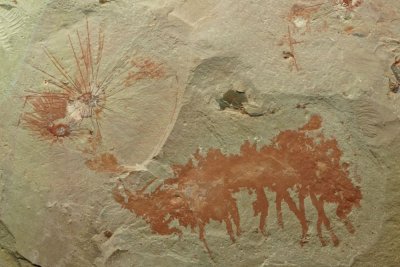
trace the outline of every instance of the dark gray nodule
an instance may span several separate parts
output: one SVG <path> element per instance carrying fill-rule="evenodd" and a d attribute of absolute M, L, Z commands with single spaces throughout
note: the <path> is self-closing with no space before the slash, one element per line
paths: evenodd
<path fill-rule="evenodd" d="M 224 94 L 222 98 L 218 99 L 217 100 L 220 106 L 221 110 L 223 110 L 226 108 L 231 107 L 235 109 L 239 109 L 242 108 L 243 104 L 244 103 L 248 101 L 247 97 L 245 93 L 230 89 L 226 92 Z"/>

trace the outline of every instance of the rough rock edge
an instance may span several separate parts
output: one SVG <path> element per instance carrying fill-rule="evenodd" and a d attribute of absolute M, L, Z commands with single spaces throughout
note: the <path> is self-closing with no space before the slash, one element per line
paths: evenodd
<path fill-rule="evenodd" d="M 15 239 L 11 232 L 10 232 L 5 224 L 0 220 L 0 249 L 13 259 L 16 266 L 27 267 L 32 266 L 37 267 L 41 267 L 41 265 L 36 264 L 32 262 L 28 259 L 21 255 L 15 248 Z M 0 263 L 2 259 L 0 255 Z"/>

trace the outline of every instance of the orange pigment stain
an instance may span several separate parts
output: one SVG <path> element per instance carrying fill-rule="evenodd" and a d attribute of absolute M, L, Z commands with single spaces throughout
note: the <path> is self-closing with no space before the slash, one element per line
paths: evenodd
<path fill-rule="evenodd" d="M 132 59 L 131 63 L 133 70 L 129 72 L 127 77 L 125 81 L 125 86 L 130 86 L 136 82 L 136 81 L 144 79 L 159 79 L 165 76 L 165 70 L 162 64 L 156 62 L 150 59 L 146 58 L 142 58 L 140 59 Z"/>
<path fill-rule="evenodd" d="M 300 19 L 301 20 L 305 21 L 306 25 L 306 29 L 308 32 L 312 30 L 311 29 L 310 24 L 313 16 L 319 11 L 321 4 L 311 5 L 309 6 L 301 4 L 294 4 L 291 9 L 288 15 L 288 20 L 293 24 L 295 24 L 295 21 Z"/>
<path fill-rule="evenodd" d="M 311 23 L 314 17 L 317 15 L 324 3 L 313 3 L 315 4 L 309 3 L 310 4 L 295 3 L 291 8 L 287 16 L 287 20 L 293 25 L 293 30 L 297 30 L 296 23 L 305 23 L 306 32 L 311 32 Z M 356 8 L 362 5 L 363 0 L 331 0 L 332 5 L 339 5 L 345 7 L 348 11 L 352 11 Z M 328 22 L 324 21 L 325 26 L 323 28 L 319 29 L 320 31 L 327 27 L 327 23 Z"/>
<path fill-rule="evenodd" d="M 363 0 L 339 0 L 338 3 L 344 6 L 349 10 L 351 10 L 360 6 L 363 2 Z"/>
<path fill-rule="evenodd" d="M 320 117 L 316 116 L 312 116 L 307 124 L 300 128 L 299 130 L 302 131 L 318 130 L 319 129 L 322 127 L 322 121 Z"/>
<path fill-rule="evenodd" d="M 353 26 L 348 26 L 344 28 L 344 32 L 348 33 L 346 34 L 351 34 L 353 32 L 354 28 Z"/>
<path fill-rule="evenodd" d="M 63 93 L 49 92 L 45 93 L 40 93 L 27 97 L 26 100 L 32 107 L 32 111 L 24 113 L 21 118 L 22 124 L 44 139 L 56 141 L 61 139 L 58 138 L 69 136 L 71 133 L 69 126 L 58 122 L 58 121 L 63 119 L 66 115 L 66 111 L 68 100 L 68 95 Z"/>
<path fill-rule="evenodd" d="M 301 227 L 300 245 L 305 244 L 309 239 L 309 226 L 311 222 L 306 217 L 305 199 L 310 199 L 317 214 L 316 228 L 319 241 L 324 247 L 330 241 L 323 236 L 323 229 L 326 229 L 334 246 L 339 246 L 339 239 L 323 206 L 328 203 L 336 205 L 336 216 L 344 225 L 349 233 L 354 233 L 355 229 L 348 217 L 354 208 L 360 206 L 362 195 L 359 187 L 354 185 L 349 175 L 349 164 L 341 162 L 342 153 L 335 138 L 325 138 L 321 130 L 322 120 L 320 116 L 314 114 L 305 125 L 296 130 L 281 131 L 273 140 L 271 144 L 258 148 L 246 140 L 241 146 L 239 155 L 223 154 L 220 149 L 212 148 L 203 156 L 198 150 L 187 163 L 182 165 L 173 165 L 174 177 L 169 178 L 151 192 L 145 191 L 155 179 L 139 190 L 129 190 L 120 182 L 113 190 L 114 199 L 124 208 L 129 210 L 145 220 L 154 232 L 161 235 L 182 234 L 182 228 L 189 228 L 193 231 L 198 231 L 200 238 L 211 257 L 211 252 L 206 241 L 206 226 L 213 220 L 225 224 L 227 233 L 233 242 L 241 232 L 239 211 L 234 193 L 245 190 L 257 196 L 252 205 L 254 215 L 259 217 L 259 231 L 266 236 L 267 219 L 272 206 L 277 214 L 277 222 L 283 229 L 284 225 L 282 210 L 282 203 L 295 215 Z M 266 193 L 274 195 L 274 203 L 269 202 Z M 173 221 L 180 226 L 169 226 Z"/>
<path fill-rule="evenodd" d="M 92 159 L 86 161 L 85 163 L 87 167 L 91 170 L 98 172 L 102 172 L 115 173 L 123 171 L 124 169 L 123 167 L 119 165 L 117 158 L 112 154 L 108 153 L 104 153 Z"/>

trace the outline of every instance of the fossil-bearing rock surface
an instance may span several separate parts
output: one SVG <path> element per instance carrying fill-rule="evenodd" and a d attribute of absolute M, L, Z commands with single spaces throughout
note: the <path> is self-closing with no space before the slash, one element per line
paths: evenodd
<path fill-rule="evenodd" d="M 400 2 L 396 0 L 201 0 L 46 0 L 1 0 L 0 5 L 0 214 L 0 266 L 84 267 L 181 266 L 398 266 L 400 262 L 400 175 Z"/>

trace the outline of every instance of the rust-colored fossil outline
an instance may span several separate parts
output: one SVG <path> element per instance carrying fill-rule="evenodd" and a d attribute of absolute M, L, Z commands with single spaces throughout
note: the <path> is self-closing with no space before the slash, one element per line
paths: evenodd
<path fill-rule="evenodd" d="M 34 111 L 25 113 L 22 117 L 22 119 L 31 130 L 38 133 L 41 138 L 44 139 L 57 141 L 64 137 L 68 136 L 75 132 L 66 124 L 58 121 L 62 120 L 66 115 L 66 111 L 68 96 L 64 93 L 56 93 L 52 92 L 38 93 L 32 92 L 32 95 L 26 97 L 26 101 L 29 102 Z"/>
<path fill-rule="evenodd" d="M 298 3 L 294 3 L 291 8 L 288 12 L 285 18 L 288 23 L 288 33 L 284 36 L 279 44 L 287 43 L 289 47 L 289 51 L 283 51 L 283 59 L 290 59 L 290 69 L 292 70 L 294 66 L 296 71 L 299 71 L 299 67 L 297 61 L 296 52 L 295 54 L 294 44 L 303 43 L 297 41 L 294 37 L 299 30 L 296 25 L 295 20 L 300 19 L 305 22 L 305 31 L 300 34 L 302 35 L 311 32 L 311 23 L 314 16 L 323 17 L 338 9 L 334 7 L 344 7 L 346 12 L 353 12 L 356 8 L 360 7 L 364 0 L 331 0 L 326 2 L 310 1 L 311 2 L 303 1 Z M 324 26 L 319 29 L 319 31 L 326 30 L 328 26 L 327 22 L 324 19 Z M 343 30 L 348 33 L 355 29 L 351 26 L 348 26 Z M 329 10 L 325 12 L 321 11 L 322 7 L 327 5 Z"/>
<path fill-rule="evenodd" d="M 317 235 L 322 245 L 326 246 L 328 241 L 323 237 L 322 227 L 326 228 L 334 245 L 339 246 L 339 240 L 324 209 L 324 203 L 336 204 L 336 215 L 344 224 L 349 233 L 354 233 L 355 229 L 348 217 L 354 207 L 359 207 L 362 195 L 359 187 L 354 185 L 349 176 L 349 164 L 341 162 L 342 153 L 335 138 L 326 139 L 321 131 L 322 121 L 321 116 L 313 115 L 307 124 L 297 130 L 287 130 L 280 133 L 274 138 L 271 144 L 259 148 L 247 141 L 241 146 L 240 155 L 225 155 L 218 149 L 209 149 L 206 155 L 201 155 L 198 150 L 186 164 L 172 166 L 175 176 L 167 179 L 153 191 L 147 192 L 148 187 L 155 179 L 141 189 L 128 189 L 123 181 L 119 181 L 113 190 L 114 199 L 124 208 L 129 210 L 145 220 L 154 232 L 161 235 L 182 234 L 182 229 L 168 225 L 173 221 L 177 221 L 181 227 L 199 230 L 199 238 L 204 244 L 207 251 L 211 255 L 205 236 L 205 227 L 212 220 L 225 223 L 228 234 L 233 242 L 241 233 L 239 212 L 233 193 L 246 189 L 256 194 L 256 199 L 253 203 L 254 216 L 260 215 L 259 230 L 266 236 L 265 228 L 269 211 L 269 202 L 265 193 L 265 188 L 274 193 L 278 224 L 283 228 L 282 203 L 286 203 L 301 224 L 302 232 L 300 242 L 303 246 L 309 239 L 309 224 L 305 212 L 305 199 L 310 198 L 312 205 L 317 210 Z M 299 205 L 294 200 L 288 190 L 296 192 Z"/>
<path fill-rule="evenodd" d="M 53 74 L 38 67 L 32 66 L 47 77 L 46 83 L 54 86 L 55 90 L 45 92 L 35 91 L 26 91 L 30 93 L 24 96 L 25 104 L 29 104 L 32 110 L 23 112 L 19 121 L 27 128 L 38 134 L 40 138 L 50 140 L 54 142 L 75 136 L 82 136 L 84 133 L 93 149 L 101 142 L 100 122 L 101 114 L 107 111 L 114 112 L 107 105 L 107 101 L 133 84 L 128 82 L 133 74 L 139 75 L 141 79 L 151 79 L 164 77 L 165 73 L 163 66 L 147 58 L 143 61 L 146 65 L 134 66 L 129 66 L 129 54 L 119 58 L 111 70 L 101 70 L 105 40 L 105 36 L 102 27 L 99 27 L 97 47 L 94 46 L 88 19 L 86 17 L 86 32 L 82 33 L 77 29 L 75 42 L 69 34 L 68 41 L 72 59 L 75 64 L 74 74 L 69 73 L 64 65 L 47 47 L 43 47 L 44 52 L 59 74 Z M 92 125 L 92 129 L 81 128 L 81 121 L 90 120 Z M 111 82 L 127 74 L 115 87 L 109 88 Z"/>
<path fill-rule="evenodd" d="M 363 4 L 363 0 L 337 0 L 336 2 L 341 5 L 342 5 L 347 8 L 347 10 L 351 11 L 358 7 L 362 4 Z"/>
<path fill-rule="evenodd" d="M 125 81 L 125 86 L 130 86 L 136 82 L 136 81 L 144 79 L 159 79 L 165 76 L 165 70 L 162 65 L 162 64 L 155 62 L 148 58 L 135 58 L 131 60 L 131 66 L 135 69 L 128 73 L 128 75 Z"/>
<path fill-rule="evenodd" d="M 106 86 L 109 83 L 118 67 L 121 67 L 122 59 L 116 65 L 103 79 L 99 80 L 99 74 L 104 46 L 104 35 L 101 28 L 99 28 L 98 41 L 96 56 L 94 54 L 88 19 L 86 19 L 86 32 L 82 35 L 77 29 L 76 34 L 77 42 L 74 43 L 70 35 L 68 35 L 69 45 L 75 65 L 75 72 L 72 76 L 59 59 L 45 47 L 42 47 L 47 57 L 58 72 L 58 74 L 52 74 L 38 67 L 32 66 L 37 70 L 46 76 L 46 83 L 54 86 L 57 89 L 44 93 L 36 91 L 25 96 L 25 102 L 31 106 L 33 110 L 24 112 L 21 117 L 22 123 L 29 128 L 37 132 L 42 136 L 53 137 L 57 141 L 70 136 L 72 129 L 80 129 L 80 125 L 82 121 L 88 119 L 96 121 L 93 128 L 97 130 L 96 134 L 100 134 L 99 120 L 100 114 L 105 108 L 106 93 Z M 48 119 L 54 117 L 52 113 L 64 116 L 56 116 L 60 122 L 71 130 L 60 135 L 50 131 L 45 132 L 49 128 L 43 123 L 54 124 L 57 122 Z M 93 134 L 93 131 L 87 129 L 87 133 Z M 55 99 L 52 101 L 45 101 L 42 99 Z M 28 119 L 35 116 L 36 121 Z M 60 103 L 54 106 L 54 102 Z"/>

